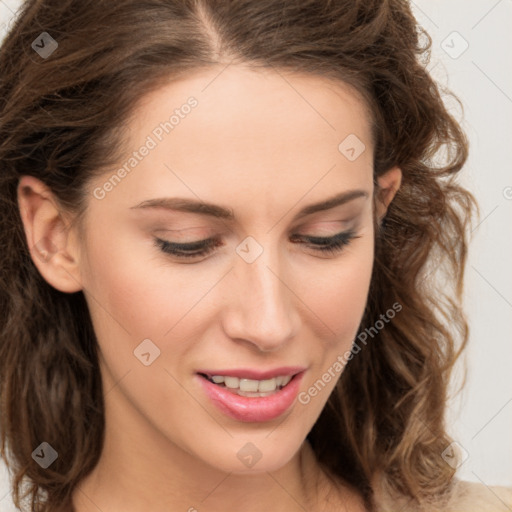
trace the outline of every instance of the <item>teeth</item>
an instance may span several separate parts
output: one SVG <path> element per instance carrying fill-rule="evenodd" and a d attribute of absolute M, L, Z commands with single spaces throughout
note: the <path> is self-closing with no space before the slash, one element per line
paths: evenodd
<path fill-rule="evenodd" d="M 233 389 L 239 388 L 239 385 L 240 379 L 236 377 L 225 377 L 224 379 L 224 383 L 226 387 Z"/>
<path fill-rule="evenodd" d="M 260 381 L 248 379 L 242 379 L 244 378 L 240 379 L 239 388 L 241 391 L 248 392 L 258 392 L 259 382 Z"/>
<path fill-rule="evenodd" d="M 276 385 L 282 387 L 286 386 L 290 381 L 292 377 L 290 376 L 281 376 L 276 378 Z"/>
<path fill-rule="evenodd" d="M 276 387 L 276 378 L 272 378 L 272 379 L 263 380 L 259 382 L 259 389 L 258 387 L 259 392 L 266 392 L 275 391 Z"/>
<path fill-rule="evenodd" d="M 240 391 L 243 396 L 263 396 L 258 394 L 264 393 L 264 394 L 276 391 L 279 388 L 286 386 L 291 380 L 292 376 L 279 376 L 274 378 L 263 380 L 258 380 L 225 376 L 215 375 L 210 378 L 215 384 L 223 384 L 228 388 Z"/>

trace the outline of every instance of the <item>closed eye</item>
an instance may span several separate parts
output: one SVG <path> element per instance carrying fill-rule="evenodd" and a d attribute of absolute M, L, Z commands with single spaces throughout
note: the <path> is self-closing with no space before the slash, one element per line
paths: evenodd
<path fill-rule="evenodd" d="M 180 259 L 188 259 L 197 258 L 208 255 L 218 247 L 223 245 L 221 241 L 217 238 L 212 238 L 186 243 L 178 243 L 165 240 L 159 238 L 155 238 L 155 245 L 163 252 Z M 342 251 L 344 247 L 349 245 L 353 239 L 358 238 L 354 230 L 348 230 L 329 237 L 317 237 L 302 235 L 292 235 L 291 240 L 292 243 L 301 243 L 319 253 L 327 255 L 335 255 Z"/>
<path fill-rule="evenodd" d="M 358 238 L 354 230 L 351 230 L 342 232 L 330 237 L 315 237 L 300 235 L 294 235 L 292 238 L 306 241 L 308 246 L 325 254 L 335 254 L 341 251 L 346 246 L 350 244 L 353 239 Z"/>

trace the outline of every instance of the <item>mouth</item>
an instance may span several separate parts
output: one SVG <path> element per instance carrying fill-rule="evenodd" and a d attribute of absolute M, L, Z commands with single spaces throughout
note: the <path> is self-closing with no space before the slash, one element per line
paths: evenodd
<path fill-rule="evenodd" d="M 239 396 L 248 397 L 264 397 L 269 396 L 278 392 L 288 385 L 293 378 L 299 374 L 291 375 L 281 375 L 268 379 L 261 380 L 221 375 L 210 375 L 199 373 L 199 375 L 210 382 Z"/>
<path fill-rule="evenodd" d="M 299 391 L 300 383 L 305 372 L 305 367 L 288 367 L 265 372 L 246 370 L 232 370 L 198 371 L 196 375 L 206 395 L 214 405 L 223 413 L 233 419 L 244 422 L 264 422 L 278 418 L 291 408 L 295 401 Z"/>

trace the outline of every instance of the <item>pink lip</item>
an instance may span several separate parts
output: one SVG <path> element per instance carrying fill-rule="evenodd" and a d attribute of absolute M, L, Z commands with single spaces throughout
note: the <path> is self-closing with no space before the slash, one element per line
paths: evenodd
<path fill-rule="evenodd" d="M 291 381 L 282 389 L 266 397 L 244 397 L 237 394 L 208 380 L 200 375 L 196 375 L 210 400 L 225 414 L 236 420 L 244 422 L 261 422 L 270 421 L 277 418 L 286 412 L 293 404 L 299 391 L 301 381 L 304 374 L 304 369 L 299 373 L 295 372 Z M 233 370 L 210 374 L 239 377 L 239 375 L 259 380 L 278 375 L 291 375 L 281 370 L 276 373 L 273 369 L 272 376 L 268 377 L 269 372 L 263 372 L 264 377 L 260 377 L 261 372 L 252 372 Z M 209 374 L 209 372 L 199 372 Z"/>

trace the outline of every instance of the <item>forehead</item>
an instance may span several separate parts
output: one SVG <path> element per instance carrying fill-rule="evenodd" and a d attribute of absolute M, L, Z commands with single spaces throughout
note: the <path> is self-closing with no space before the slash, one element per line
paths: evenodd
<path fill-rule="evenodd" d="M 243 207 L 251 197 L 264 198 L 269 209 L 271 200 L 278 202 L 284 197 L 297 200 L 307 192 L 312 200 L 351 188 L 356 188 L 372 180 L 372 149 L 369 113 L 363 99 L 346 84 L 318 76 L 304 75 L 277 70 L 229 66 L 197 70 L 186 77 L 170 81 L 143 97 L 135 107 L 128 125 L 129 151 L 119 166 L 127 163 L 133 151 L 144 146 L 151 147 L 109 197 L 119 196 L 121 188 L 126 201 L 142 200 L 165 195 L 180 195 L 229 204 L 239 198 Z"/>
<path fill-rule="evenodd" d="M 167 119 L 192 96 L 197 100 L 199 108 L 194 109 L 197 127 L 203 122 L 204 128 L 233 135 L 236 130 L 243 129 L 240 136 L 253 132 L 271 132 L 286 127 L 288 132 L 281 133 L 282 140 L 287 135 L 312 134 L 319 131 L 319 137 L 336 134 L 335 139 L 340 137 L 344 131 L 351 130 L 363 139 L 368 139 L 372 115 L 361 94 L 349 85 L 343 82 L 316 75 L 296 73 L 285 70 L 230 65 L 226 67 L 217 66 L 195 70 L 185 77 L 172 80 L 144 96 L 133 109 L 136 113 L 130 124 L 134 130 L 144 130 Z"/>

